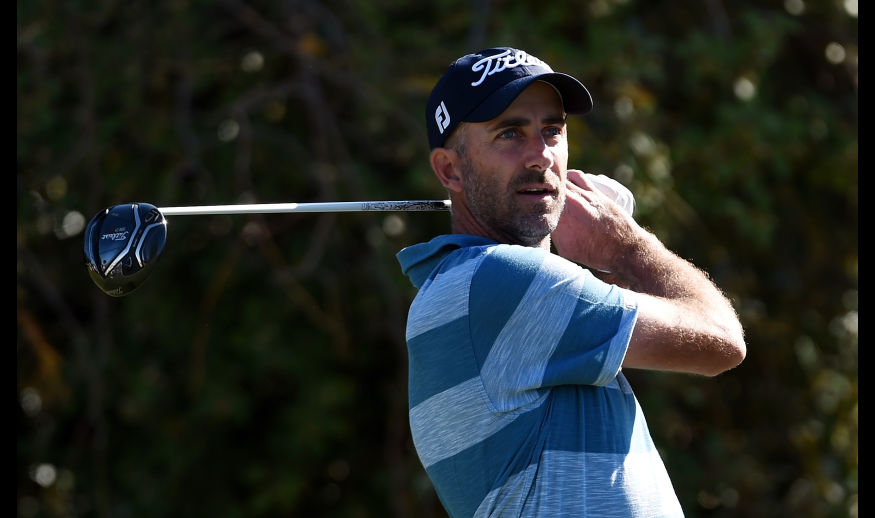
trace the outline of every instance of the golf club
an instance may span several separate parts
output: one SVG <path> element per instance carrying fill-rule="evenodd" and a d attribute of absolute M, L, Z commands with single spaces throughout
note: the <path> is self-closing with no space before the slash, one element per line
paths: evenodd
<path fill-rule="evenodd" d="M 114 205 L 99 212 L 86 224 L 84 250 L 86 267 L 94 283 L 105 293 L 116 298 L 129 294 L 140 286 L 150 274 L 165 245 L 167 233 L 167 224 L 165 216 L 180 215 L 250 214 L 267 213 L 386 211 L 445 211 L 450 209 L 450 200 L 405 200 L 399 201 L 330 202 L 220 205 L 208 206 L 187 206 L 159 208 L 147 203 L 129 203 Z"/>

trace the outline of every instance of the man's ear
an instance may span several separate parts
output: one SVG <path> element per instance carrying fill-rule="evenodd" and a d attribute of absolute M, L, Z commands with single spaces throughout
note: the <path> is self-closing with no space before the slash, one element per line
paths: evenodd
<path fill-rule="evenodd" d="M 461 192 L 463 189 L 458 167 L 459 159 L 458 155 L 454 149 L 439 147 L 432 150 L 430 157 L 430 162 L 433 170 L 439 180 L 446 189 L 452 192 Z"/>

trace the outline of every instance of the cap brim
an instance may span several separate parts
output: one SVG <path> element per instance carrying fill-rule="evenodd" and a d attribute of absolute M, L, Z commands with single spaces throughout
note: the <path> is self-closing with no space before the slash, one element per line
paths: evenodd
<path fill-rule="evenodd" d="M 548 73 L 534 76 L 527 76 L 510 82 L 495 91 L 471 112 L 462 119 L 468 122 L 482 122 L 494 119 L 500 115 L 526 87 L 535 81 L 544 81 L 554 86 L 561 96 L 564 109 L 567 114 L 580 115 L 587 113 L 593 108 L 592 98 L 585 86 L 572 76 L 560 73 Z"/>

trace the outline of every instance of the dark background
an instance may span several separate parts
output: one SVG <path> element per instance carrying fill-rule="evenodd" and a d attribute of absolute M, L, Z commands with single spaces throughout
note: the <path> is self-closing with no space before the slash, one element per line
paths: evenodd
<path fill-rule="evenodd" d="M 445 198 L 429 167 L 423 112 L 428 91 L 451 60 L 471 50 L 497 45 L 514 45 L 581 79 L 594 94 L 595 111 L 570 122 L 571 167 L 616 178 L 631 189 L 639 202 L 635 217 L 674 250 L 706 270 L 731 297 L 746 328 L 749 355 L 741 366 L 713 379 L 652 372 L 628 372 L 688 517 L 857 517 L 858 27 L 855 1 L 602 0 L 596 1 L 155 1 L 86 0 L 17 2 L 17 517 L 445 517 L 412 447 L 407 424 L 404 319 L 414 292 L 393 257 L 400 248 L 450 230 L 446 212 L 169 216 L 167 245 L 150 278 L 133 294 L 115 299 L 100 292 L 84 270 L 82 229 L 89 219 L 108 205 L 139 201 L 161 206 Z"/>

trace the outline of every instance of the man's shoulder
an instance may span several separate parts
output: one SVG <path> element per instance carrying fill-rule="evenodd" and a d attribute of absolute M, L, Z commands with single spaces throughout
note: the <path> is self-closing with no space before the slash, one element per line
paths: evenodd
<path fill-rule="evenodd" d="M 496 242 L 480 236 L 461 234 L 448 234 L 435 237 L 429 241 L 412 245 L 404 248 L 395 255 L 401 267 L 403 273 L 409 277 L 414 285 L 419 288 L 432 273 L 444 263 L 448 256 L 462 250 L 473 250 L 479 247 L 487 247 L 497 245 Z"/>
<path fill-rule="evenodd" d="M 435 237 L 428 241 L 415 244 L 406 247 L 399 251 L 396 256 L 402 266 L 413 264 L 423 261 L 436 256 L 442 256 L 458 249 L 479 246 L 486 246 L 498 244 L 496 242 L 480 236 L 469 235 L 465 234 L 447 234 Z"/>

